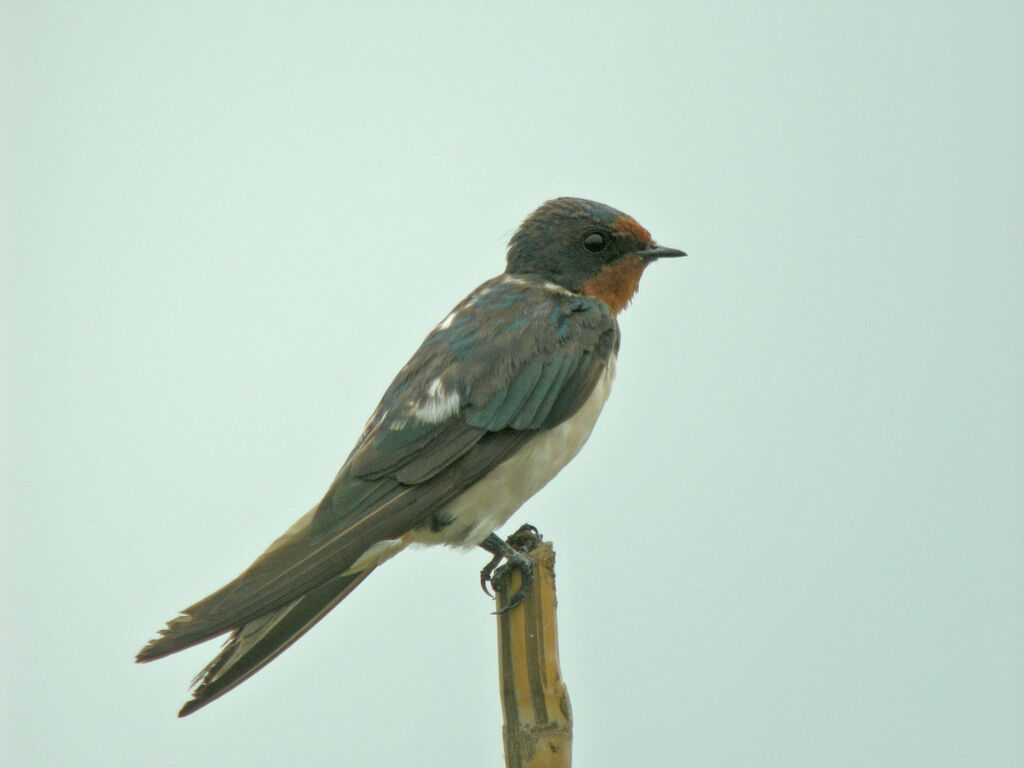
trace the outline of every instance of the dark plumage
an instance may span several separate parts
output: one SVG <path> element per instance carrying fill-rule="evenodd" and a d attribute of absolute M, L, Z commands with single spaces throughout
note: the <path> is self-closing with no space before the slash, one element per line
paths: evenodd
<path fill-rule="evenodd" d="M 563 466 L 585 441 L 608 391 L 620 334 L 615 316 L 634 293 L 642 268 L 658 257 L 683 255 L 654 245 L 646 231 L 627 216 L 599 203 L 562 197 L 538 208 L 510 240 L 507 271 L 477 288 L 436 327 L 391 384 L 324 498 L 234 581 L 186 609 L 138 653 L 137 661 L 151 661 L 229 631 L 233 633 L 222 651 L 197 677 L 193 697 L 179 713 L 185 716 L 239 684 L 295 641 L 386 559 L 413 541 L 474 547 Z"/>

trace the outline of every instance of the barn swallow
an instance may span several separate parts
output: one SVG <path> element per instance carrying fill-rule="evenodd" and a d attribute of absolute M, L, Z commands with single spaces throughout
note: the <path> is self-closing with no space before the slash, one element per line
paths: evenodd
<path fill-rule="evenodd" d="M 236 579 L 172 619 L 135 657 L 145 663 L 229 632 L 224 648 L 194 679 L 192 697 L 178 713 L 185 717 L 235 687 L 275 658 L 331 610 L 381 564 L 411 544 L 439 544 L 462 548 L 482 547 L 495 556 L 481 574 L 483 587 L 501 558 L 528 569 L 530 562 L 494 533 L 577 454 L 589 436 L 610 391 L 621 337 L 616 317 L 635 295 L 643 271 L 657 259 L 686 255 L 681 251 L 657 245 L 634 219 L 606 205 L 578 198 L 560 198 L 544 203 L 526 219 L 508 242 L 506 270 L 469 294 L 434 328 L 391 384 L 322 500 L 283 534 Z"/>

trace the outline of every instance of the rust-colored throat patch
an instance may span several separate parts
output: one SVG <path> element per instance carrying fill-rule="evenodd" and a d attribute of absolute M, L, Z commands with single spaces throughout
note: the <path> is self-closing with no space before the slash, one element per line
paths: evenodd
<path fill-rule="evenodd" d="M 638 290 L 639 282 L 644 270 L 649 262 L 641 257 L 634 255 L 628 255 L 604 267 L 600 273 L 582 284 L 581 291 L 584 295 L 595 297 L 603 301 L 612 311 L 616 315 L 626 307 Z"/>

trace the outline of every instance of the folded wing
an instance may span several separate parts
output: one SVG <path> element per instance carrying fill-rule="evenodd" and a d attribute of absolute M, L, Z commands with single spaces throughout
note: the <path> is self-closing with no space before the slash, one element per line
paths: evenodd
<path fill-rule="evenodd" d="M 272 545 L 239 578 L 185 610 L 137 655 L 140 662 L 156 659 L 230 630 L 234 632 L 223 652 L 201 673 L 194 700 L 181 711 L 185 715 L 235 686 L 280 653 L 358 585 L 372 569 L 351 573 L 352 566 L 374 545 L 399 539 L 428 520 L 429 516 L 500 464 L 539 430 L 555 426 L 575 413 L 590 394 L 618 343 L 618 327 L 603 303 L 549 288 L 536 279 L 502 276 L 484 284 L 462 302 L 428 337 L 388 389 L 357 444 L 320 503 Z"/>

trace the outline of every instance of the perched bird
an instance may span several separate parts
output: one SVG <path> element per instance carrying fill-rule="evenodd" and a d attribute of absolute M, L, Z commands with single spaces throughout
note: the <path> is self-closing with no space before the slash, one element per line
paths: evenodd
<path fill-rule="evenodd" d="M 586 442 L 611 389 L 620 337 L 616 316 L 634 296 L 644 269 L 658 258 L 685 256 L 683 252 L 657 245 L 634 219 L 606 205 L 582 199 L 560 198 L 544 203 L 526 219 L 508 243 L 506 271 L 470 292 L 431 332 L 391 384 L 322 500 L 282 535 L 235 580 L 186 609 L 137 654 L 139 663 L 154 660 L 227 632 L 232 633 L 222 650 L 193 682 L 192 697 L 178 714 L 184 717 L 225 693 L 266 665 L 330 611 L 383 562 L 411 544 L 439 544 L 467 548 L 480 546 L 495 556 L 480 575 L 483 586 L 500 558 L 528 569 L 530 562 L 493 532 L 570 461 Z"/>

